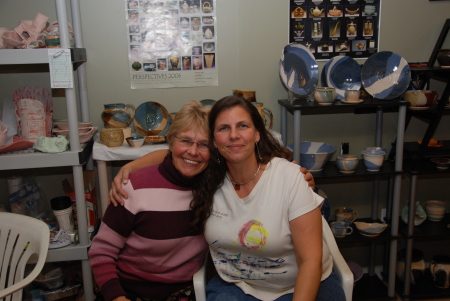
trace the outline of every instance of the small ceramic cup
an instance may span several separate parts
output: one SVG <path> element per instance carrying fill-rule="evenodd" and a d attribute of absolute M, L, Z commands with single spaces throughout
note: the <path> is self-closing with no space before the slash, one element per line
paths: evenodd
<path fill-rule="evenodd" d="M 341 221 L 345 223 L 346 225 L 350 225 L 357 219 L 358 215 L 358 213 L 352 209 L 347 207 L 339 207 L 335 209 L 336 222 L 337 221 Z"/>
<path fill-rule="evenodd" d="M 351 102 L 358 102 L 360 98 L 360 91 L 358 90 L 346 90 L 344 96 L 346 101 Z"/>
<path fill-rule="evenodd" d="M 379 171 L 384 162 L 384 158 L 386 154 L 386 152 L 379 150 L 365 150 L 363 151 L 362 152 L 362 157 L 364 160 L 365 165 L 367 170 L 370 171 Z"/>
<path fill-rule="evenodd" d="M 141 148 L 145 141 L 145 137 L 127 137 L 126 140 L 128 144 L 131 148 Z"/>
<path fill-rule="evenodd" d="M 341 221 L 335 221 L 330 223 L 330 227 L 333 234 L 336 238 L 342 238 L 353 233 L 353 228 L 350 226 Z"/>
<path fill-rule="evenodd" d="M 118 147 L 122 146 L 124 139 L 124 134 L 122 129 L 120 128 L 105 128 L 100 130 L 100 142 L 108 147 Z"/>

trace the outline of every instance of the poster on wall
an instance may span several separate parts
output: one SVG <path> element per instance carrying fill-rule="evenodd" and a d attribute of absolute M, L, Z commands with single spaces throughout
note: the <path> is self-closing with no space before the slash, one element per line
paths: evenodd
<path fill-rule="evenodd" d="M 218 48 L 217 39 L 217 31 L 216 4 L 214 0 L 125 0 L 128 49 L 128 65 L 130 73 L 131 89 L 217 86 L 218 80 L 217 52 Z"/>
<path fill-rule="evenodd" d="M 338 55 L 343 55 L 355 58 L 366 58 L 377 51 L 379 47 L 379 21 L 381 0 L 290 0 L 289 43 L 300 43 L 309 48 L 317 60 L 326 60 Z"/>

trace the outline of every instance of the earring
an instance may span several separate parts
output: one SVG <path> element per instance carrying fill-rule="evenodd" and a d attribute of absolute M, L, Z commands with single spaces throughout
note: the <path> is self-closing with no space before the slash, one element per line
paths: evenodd
<path fill-rule="evenodd" d="M 258 154 L 260 162 L 262 162 L 262 157 L 261 157 L 258 145 L 258 141 L 256 141 L 256 147 Z"/>
<path fill-rule="evenodd" d="M 217 148 L 216 147 L 217 157 L 217 161 L 220 165 L 220 155 Z"/>

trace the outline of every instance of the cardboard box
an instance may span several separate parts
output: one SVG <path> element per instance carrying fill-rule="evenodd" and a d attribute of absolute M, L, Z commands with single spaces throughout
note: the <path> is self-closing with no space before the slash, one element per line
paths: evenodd
<path fill-rule="evenodd" d="M 94 226 L 96 222 L 99 218 L 98 212 L 98 208 L 95 185 L 96 181 L 95 174 L 95 170 L 85 170 L 83 173 L 84 184 L 86 207 L 87 213 L 88 227 L 88 231 L 91 232 L 94 230 Z M 66 195 L 71 197 L 73 202 L 73 208 L 75 219 L 75 224 L 77 227 L 76 208 L 76 202 L 74 189 L 73 180 L 71 185 L 67 179 L 65 179 L 62 184 Z"/>

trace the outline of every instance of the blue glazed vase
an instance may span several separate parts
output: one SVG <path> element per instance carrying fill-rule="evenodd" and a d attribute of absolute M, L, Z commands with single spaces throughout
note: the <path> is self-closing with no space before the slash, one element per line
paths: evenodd
<path fill-rule="evenodd" d="M 132 104 L 115 103 L 113 104 L 104 104 L 104 110 L 101 115 L 105 128 L 127 128 L 134 118 L 136 109 Z"/>

